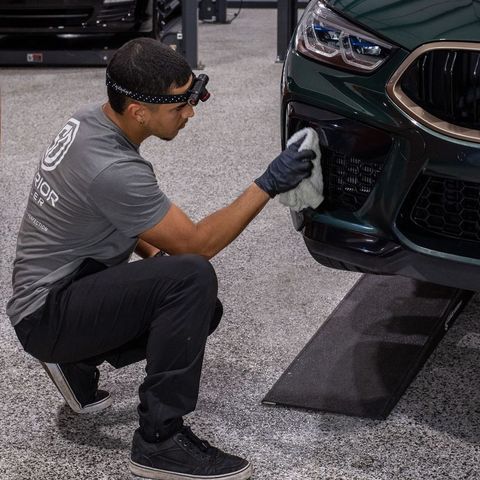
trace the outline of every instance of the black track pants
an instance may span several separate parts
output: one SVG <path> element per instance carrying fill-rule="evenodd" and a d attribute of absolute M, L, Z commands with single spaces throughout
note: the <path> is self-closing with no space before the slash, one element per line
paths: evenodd
<path fill-rule="evenodd" d="M 146 358 L 146 376 L 139 389 L 140 402 L 139 411 L 141 433 L 147 441 L 159 441 L 173 434 L 182 425 L 182 416 L 194 410 L 197 400 L 205 345 L 208 335 L 218 326 L 222 313 L 221 303 L 217 299 L 217 281 L 213 266 L 202 257 L 194 255 L 179 255 L 152 258 L 108 268 L 92 260 L 87 260 L 77 273 L 63 280 L 52 289 L 43 308 L 22 320 L 15 328 L 20 341 L 27 352 L 42 361 L 55 363 L 86 362 L 99 365 L 104 359 L 117 368 Z"/>

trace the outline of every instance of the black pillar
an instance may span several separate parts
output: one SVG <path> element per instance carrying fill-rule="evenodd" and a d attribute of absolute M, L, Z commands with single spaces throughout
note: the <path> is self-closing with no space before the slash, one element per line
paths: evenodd
<path fill-rule="evenodd" d="M 216 0 L 216 22 L 221 23 L 227 23 L 227 1 L 225 0 Z"/>
<path fill-rule="evenodd" d="M 283 62 L 285 59 L 291 37 L 295 29 L 297 22 L 297 0 L 278 0 L 277 5 L 277 62 Z"/>
<path fill-rule="evenodd" d="M 197 0 L 182 0 L 182 52 L 192 69 L 196 69 L 199 67 L 198 62 L 198 4 Z"/>

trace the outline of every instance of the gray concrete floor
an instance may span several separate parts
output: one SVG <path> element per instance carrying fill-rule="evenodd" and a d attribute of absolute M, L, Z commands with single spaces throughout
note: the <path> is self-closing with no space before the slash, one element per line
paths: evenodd
<path fill-rule="evenodd" d="M 316 264 L 308 254 L 300 236 L 292 228 L 287 209 L 272 201 L 240 238 L 213 260 L 220 281 L 220 296 L 226 309 L 223 324 L 208 344 L 198 409 L 186 419 L 198 432 L 218 446 L 249 458 L 255 466 L 254 480 L 287 480 L 480 479 L 480 407 L 478 385 L 480 362 L 479 297 L 475 297 L 386 421 L 381 422 L 293 409 L 261 406 L 261 399 L 358 278 L 356 274 L 327 269 Z M 0 344 L 0 476 L 1 480 L 100 479 L 129 479 L 128 461 L 131 436 L 136 424 L 136 390 L 143 376 L 143 363 L 118 370 L 102 366 L 102 384 L 112 392 L 115 404 L 108 412 L 82 418 L 71 414 L 37 363 L 20 349 L 3 308 L 10 294 L 10 278 L 17 231 L 39 155 L 74 110 L 85 103 L 104 101 L 104 69 L 55 69 L 36 70 L 4 69 L 1 73 L 2 99 L 1 201 Z M 200 57 L 211 79 L 212 100 L 198 108 L 196 117 L 174 142 L 147 141 L 141 151 L 154 165 L 163 190 L 196 220 L 229 202 L 247 186 L 279 151 L 279 83 L 282 65 L 276 64 L 276 17 L 273 11 L 244 10 L 232 25 L 200 25 Z"/>

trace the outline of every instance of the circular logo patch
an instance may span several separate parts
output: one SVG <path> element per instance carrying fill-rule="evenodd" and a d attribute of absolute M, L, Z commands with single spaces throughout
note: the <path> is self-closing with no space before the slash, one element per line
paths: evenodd
<path fill-rule="evenodd" d="M 53 170 L 58 166 L 65 156 L 74 140 L 79 128 L 80 122 L 72 117 L 58 134 L 46 152 L 42 160 L 41 167 L 44 170 L 49 171 Z"/>

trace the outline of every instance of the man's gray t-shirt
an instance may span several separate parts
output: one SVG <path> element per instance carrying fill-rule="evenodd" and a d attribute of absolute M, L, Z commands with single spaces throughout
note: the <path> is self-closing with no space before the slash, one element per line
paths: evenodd
<path fill-rule="evenodd" d="M 100 105 L 86 107 L 75 114 L 62 129 L 42 157 L 32 185 L 28 202 L 18 236 L 16 257 L 13 272 L 13 295 L 7 306 L 7 312 L 13 325 L 42 306 L 53 284 L 76 270 L 85 258 L 92 258 L 109 266 L 128 261 L 138 240 L 137 236 L 157 224 L 169 210 L 170 202 L 164 193 L 160 190 L 151 164 L 140 156 L 137 145 L 133 144 L 117 126 L 104 114 Z"/>

